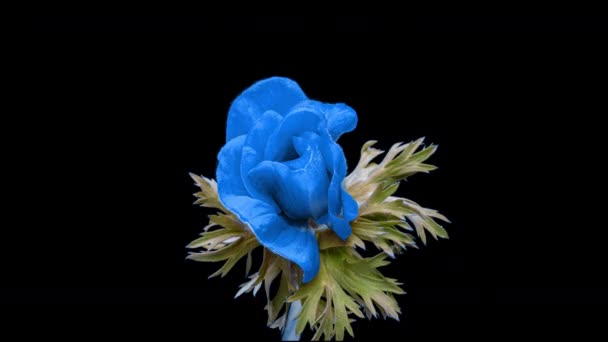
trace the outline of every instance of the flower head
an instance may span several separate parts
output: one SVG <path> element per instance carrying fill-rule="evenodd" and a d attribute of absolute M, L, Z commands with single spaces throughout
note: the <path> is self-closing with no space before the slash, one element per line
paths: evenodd
<path fill-rule="evenodd" d="M 408 248 L 417 247 L 416 236 L 425 244 L 427 232 L 436 239 L 448 237 L 447 232 L 436 220 L 450 222 L 435 210 L 425 208 L 410 200 L 395 195 L 401 181 L 417 173 L 426 173 L 436 168 L 424 162 L 436 151 L 436 145 L 424 146 L 423 139 L 392 145 L 382 160 L 374 161 L 384 152 L 373 147 L 376 141 L 369 141 L 363 145 L 359 162 L 350 175 L 346 176 L 346 161 L 341 148 L 336 142 L 340 135 L 354 129 L 357 123 L 357 114 L 345 104 L 326 104 L 308 99 L 294 81 L 285 78 L 273 77 L 254 84 L 235 99 L 229 111 L 225 145 L 218 154 L 217 181 L 191 174 L 199 190 L 195 204 L 217 209 L 199 237 L 186 247 L 197 250 L 189 253 L 188 259 L 205 262 L 224 262 L 223 266 L 209 277 L 226 275 L 246 255 L 246 272 L 250 279 L 241 285 L 235 297 L 245 293 L 257 293 L 263 286 L 267 301 L 268 327 L 282 329 L 284 340 L 298 339 L 308 325 L 314 333 L 313 341 L 321 338 L 342 340 L 346 333 L 355 336 L 351 324 L 355 318 L 390 317 L 398 320 L 401 311 L 394 295 L 405 293 L 396 279 L 385 277 L 379 269 Z M 252 252 L 260 245 L 264 246 L 262 264 L 252 275 Z M 374 246 L 379 253 L 371 256 L 365 245 Z"/>
<path fill-rule="evenodd" d="M 354 110 L 345 104 L 328 104 L 308 99 L 296 82 L 286 78 L 275 77 L 256 82 L 236 98 L 229 110 L 226 133 L 226 143 L 218 155 L 217 181 L 219 197 L 223 205 L 248 226 L 261 244 L 271 251 L 298 265 L 304 272 L 303 281 L 308 282 L 315 277 L 319 269 L 319 249 L 314 230 L 309 222 L 330 227 L 341 239 L 346 240 L 352 232 L 350 222 L 357 217 L 358 208 L 357 203 L 345 189 L 343 183 L 347 169 L 344 153 L 336 141 L 342 134 L 353 130 L 357 123 L 357 116 Z"/>

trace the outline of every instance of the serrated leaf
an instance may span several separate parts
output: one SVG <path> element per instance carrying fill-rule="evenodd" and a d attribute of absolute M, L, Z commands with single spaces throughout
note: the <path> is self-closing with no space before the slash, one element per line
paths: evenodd
<path fill-rule="evenodd" d="M 271 325 L 278 317 L 281 310 L 285 304 L 286 299 L 290 295 L 288 285 L 288 275 L 283 272 L 280 278 L 279 288 L 278 288 L 277 292 L 267 305 L 268 315 L 268 324 Z"/>
<path fill-rule="evenodd" d="M 383 254 L 370 258 L 363 258 L 350 247 L 335 247 L 321 251 L 321 265 L 318 275 L 310 282 L 304 285 L 290 297 L 288 301 L 302 300 L 303 308 L 298 318 L 296 332 L 301 334 L 307 325 L 316 330 L 312 340 L 317 340 L 324 336 L 326 340 L 334 337 L 338 340 L 343 340 L 345 331 L 354 336 L 351 324 L 352 320 L 351 316 L 364 317 L 364 311 L 376 315 L 376 306 L 382 307 L 382 312 L 393 318 L 398 317 L 399 308 L 397 303 L 389 293 L 399 294 L 404 293 L 393 279 L 385 278 L 377 269 L 388 264 Z M 325 303 L 323 310 L 319 310 L 320 303 Z"/>
<path fill-rule="evenodd" d="M 204 207 L 215 208 L 220 210 L 226 213 L 228 212 L 219 199 L 217 192 L 217 184 L 215 180 L 200 176 L 190 173 L 190 177 L 195 181 L 195 185 L 199 187 L 201 191 L 194 194 L 194 196 L 198 199 L 193 203 L 197 205 L 201 205 Z"/>

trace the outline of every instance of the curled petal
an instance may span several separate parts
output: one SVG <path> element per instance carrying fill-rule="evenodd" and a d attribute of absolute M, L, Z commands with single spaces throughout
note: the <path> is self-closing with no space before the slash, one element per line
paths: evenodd
<path fill-rule="evenodd" d="M 309 145 L 300 158 L 284 163 L 269 161 L 264 161 L 250 171 L 249 176 L 251 183 L 255 185 L 258 191 L 267 193 L 278 202 L 279 206 L 288 217 L 295 220 L 302 220 L 306 222 L 309 217 L 318 218 L 327 213 L 328 194 L 327 190 L 329 181 L 322 155 L 318 148 Z M 298 144 L 305 144 L 303 141 Z"/>
<path fill-rule="evenodd" d="M 218 166 L 216 171 L 216 175 L 218 184 L 218 191 L 220 195 L 249 195 L 241 179 L 240 164 L 242 157 L 242 150 L 246 139 L 246 135 L 241 135 L 229 141 L 220 151 L 218 155 Z"/>
<path fill-rule="evenodd" d="M 280 124 L 282 117 L 277 113 L 273 111 L 267 111 L 262 116 L 255 124 L 247 136 L 243 148 L 240 169 L 243 183 L 248 192 L 255 198 L 263 199 L 272 205 L 276 205 L 273 199 L 263 192 L 258 191 L 256 187 L 252 186 L 250 179 L 247 175 L 251 169 L 262 161 L 264 156 L 264 150 L 267 144 L 268 139 Z"/>
<path fill-rule="evenodd" d="M 286 115 L 278 128 L 270 137 L 267 144 L 264 157 L 265 160 L 282 161 L 296 158 L 297 155 L 292 143 L 293 137 L 308 131 L 315 132 L 325 125 L 325 118 L 323 112 L 323 104 L 315 101 L 306 100 L 301 102 L 297 105 Z"/>
<path fill-rule="evenodd" d="M 352 221 L 356 219 L 358 215 L 358 205 L 356 201 L 344 188 L 342 185 L 342 195 L 341 200 L 342 198 L 343 215 L 344 219 L 348 222 Z"/>
<path fill-rule="evenodd" d="M 257 238 L 261 241 L 263 245 L 275 253 L 297 264 L 303 271 L 303 283 L 311 281 L 317 275 L 320 264 L 320 255 L 318 245 L 314 231 L 305 224 L 298 223 L 290 221 L 279 215 L 264 215 L 254 217 L 250 224 L 256 233 Z"/>
<path fill-rule="evenodd" d="M 268 110 L 272 110 L 278 113 L 287 113 L 295 104 L 306 99 L 305 95 L 296 82 L 287 78 L 279 77 L 273 77 L 258 82 L 251 86 L 237 97 L 232 104 L 229 110 L 227 123 L 226 140 L 227 142 L 240 135 L 248 133 L 261 115 Z"/>
<path fill-rule="evenodd" d="M 343 183 L 346 173 L 346 161 L 342 150 L 339 145 L 335 143 L 327 132 L 321 135 L 321 141 L 320 145 L 328 172 L 332 175 L 328 190 L 328 216 L 319 222 L 328 224 L 337 235 L 344 240 L 348 238 L 352 231 L 349 223 L 357 216 L 358 208 L 356 202 L 349 193 L 344 190 Z"/>
<path fill-rule="evenodd" d="M 333 140 L 337 141 L 340 136 L 355 129 L 358 120 L 356 112 L 350 107 L 345 104 L 340 103 L 336 104 L 326 105 L 325 115 L 327 119 L 327 128 Z"/>
<path fill-rule="evenodd" d="M 248 225 L 260 243 L 273 252 L 297 264 L 303 271 L 303 281 L 307 282 L 313 279 L 318 272 L 320 260 L 319 250 L 314 231 L 304 223 L 291 221 L 282 216 L 270 205 L 263 201 L 246 196 L 224 196 L 220 195 L 221 200 L 225 207 L 229 209 L 243 222 Z"/>

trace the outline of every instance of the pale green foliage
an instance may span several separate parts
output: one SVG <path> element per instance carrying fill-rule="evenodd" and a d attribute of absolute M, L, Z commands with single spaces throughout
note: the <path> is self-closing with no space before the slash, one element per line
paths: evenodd
<path fill-rule="evenodd" d="M 265 308 L 268 312 L 268 324 L 272 326 L 282 328 L 284 324 L 278 324 L 284 322 L 288 307 L 282 310 L 287 305 L 286 301 L 287 297 L 296 290 L 301 277 L 301 272 L 294 264 L 283 258 L 264 249 L 263 261 L 259 271 L 250 276 L 250 281 L 241 285 L 239 290 L 235 296 L 235 298 L 244 293 L 252 292 L 256 294 L 263 284 L 268 302 Z M 276 278 L 280 280 L 279 287 L 275 294 L 271 294 L 271 284 Z M 280 312 L 282 314 L 279 318 Z"/>
<path fill-rule="evenodd" d="M 392 196 L 398 188 L 400 181 L 418 172 L 429 172 L 437 167 L 424 163 L 436 150 L 436 145 L 431 145 L 418 150 L 423 142 L 422 138 L 407 144 L 398 143 L 393 145 L 379 164 L 372 161 L 384 152 L 372 147 L 376 141 L 368 141 L 362 148 L 360 161 L 351 174 L 346 177 L 345 184 L 347 190 L 359 204 L 359 217 L 351 225 L 353 229 L 352 244 L 364 248 L 363 244 L 359 240 L 370 242 L 393 258 L 395 252 L 400 252 L 408 246 L 416 247 L 413 236 L 407 232 L 415 230 L 422 241 L 426 245 L 426 230 L 435 238 L 448 238 L 447 231 L 434 220 L 438 219 L 449 222 L 446 217 L 431 209 L 424 208 L 412 201 L 405 198 Z"/>
<path fill-rule="evenodd" d="M 301 284 L 301 271 L 295 265 L 265 249 L 261 267 L 237 292 L 236 297 L 249 292 L 255 295 L 263 285 L 267 298 L 268 326 L 283 329 L 291 301 L 302 301 L 302 310 L 297 319 L 296 332 L 301 334 L 308 325 L 314 332 L 313 339 L 317 340 L 321 338 L 343 340 L 345 331 L 354 336 L 351 324 L 355 317 L 377 317 L 378 313 L 385 317 L 397 319 L 400 312 L 399 306 L 393 295 L 404 293 L 396 280 L 382 276 L 378 268 L 389 264 L 387 257 L 393 258 L 408 247 L 416 247 L 415 234 L 426 244 L 426 232 L 436 239 L 448 237 L 447 232 L 435 219 L 450 222 L 435 210 L 425 208 L 410 200 L 394 196 L 400 181 L 416 173 L 433 171 L 436 167 L 423 163 L 436 151 L 436 146 L 422 147 L 423 138 L 407 144 L 395 143 L 379 163 L 372 161 L 384 152 L 372 147 L 376 141 L 369 141 L 363 146 L 359 163 L 350 175 L 345 179 L 344 186 L 359 204 L 359 216 L 351 223 L 352 234 L 346 241 L 342 241 L 329 229 L 321 227 L 317 230 L 321 260 L 319 274 L 308 284 Z M 248 255 L 246 267 L 248 274 L 251 267 L 251 253 L 259 244 L 247 225 L 241 222 L 220 203 L 217 193 L 217 184 L 213 180 L 191 175 L 202 191 L 195 194 L 198 199 L 195 204 L 218 209 L 220 213 L 209 216 L 210 222 L 200 237 L 187 247 L 204 249 L 197 253 L 191 253 L 188 258 L 199 261 L 225 261 L 223 267 L 211 276 L 224 275 L 244 256 Z M 366 258 L 357 253 L 357 248 L 365 250 L 366 243 L 374 246 L 381 252 L 374 257 Z M 280 284 L 276 293 L 271 293 L 271 284 L 278 279 Z"/>
<path fill-rule="evenodd" d="M 378 312 L 384 317 L 398 319 L 399 307 L 392 294 L 403 294 L 404 290 L 400 289 L 396 280 L 384 277 L 377 268 L 388 264 L 385 254 L 381 253 L 371 258 L 363 258 L 352 247 L 336 247 L 321 250 L 321 265 L 318 275 L 310 282 L 302 286 L 288 301 L 302 300 L 303 304 L 302 311 L 298 318 L 296 332 L 301 334 L 307 325 L 311 326 L 315 332 L 312 340 L 319 340 L 323 334 L 326 340 L 335 337 L 338 341 L 343 339 L 345 330 L 352 336 L 354 336 L 349 315 L 351 313 L 360 318 L 364 318 L 364 313 L 369 318 L 376 317 Z"/>
<path fill-rule="evenodd" d="M 220 210 L 223 212 L 228 214 L 229 212 L 223 205 L 220 201 L 218 195 L 217 188 L 217 184 L 215 180 L 206 178 L 205 176 L 201 177 L 194 174 L 190 173 L 191 178 L 195 181 L 195 185 L 199 186 L 201 191 L 195 193 L 194 195 L 198 199 L 193 203 L 196 205 L 200 205 L 204 207 L 215 208 Z"/>
<path fill-rule="evenodd" d="M 210 224 L 204 227 L 201 237 L 191 242 L 187 248 L 203 250 L 198 252 L 191 252 L 186 258 L 206 262 L 225 261 L 224 265 L 209 277 L 219 276 L 225 276 L 240 259 L 247 255 L 246 268 L 246 274 L 250 271 L 252 263 L 251 253 L 259 244 L 249 227 L 243 223 L 233 214 L 224 207 L 219 200 L 217 192 L 217 185 L 214 180 L 192 174 L 190 175 L 200 189 L 195 195 L 198 199 L 195 203 L 207 207 L 219 209 L 219 213 L 209 216 Z M 265 308 L 268 312 L 268 324 L 272 327 L 282 328 L 289 305 L 285 300 L 296 290 L 302 272 L 294 265 L 287 260 L 264 249 L 264 255 L 262 264 L 258 272 L 250 276 L 250 281 L 242 285 L 235 298 L 246 292 L 254 292 L 255 295 L 263 284 L 268 302 Z M 271 285 L 276 279 L 280 280 L 279 289 L 271 295 Z"/>
<path fill-rule="evenodd" d="M 209 277 L 214 277 L 220 275 L 222 277 L 226 275 L 243 256 L 248 255 L 247 268 L 247 272 L 249 272 L 251 261 L 251 253 L 259 244 L 256 238 L 247 227 L 236 216 L 225 209 L 219 200 L 217 192 L 217 186 L 216 181 L 190 174 L 201 190 L 194 195 L 199 199 L 194 203 L 207 207 L 219 209 L 222 212 L 209 216 L 210 223 L 203 230 L 201 237 L 191 242 L 187 247 L 194 249 L 204 249 L 199 252 L 190 252 L 186 258 L 198 261 L 210 262 L 225 261 L 224 265 L 216 272 Z"/>

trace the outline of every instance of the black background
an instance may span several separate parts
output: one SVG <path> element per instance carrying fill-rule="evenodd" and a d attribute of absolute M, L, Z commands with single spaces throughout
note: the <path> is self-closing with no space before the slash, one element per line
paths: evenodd
<path fill-rule="evenodd" d="M 257 80 L 277 74 L 295 79 L 310 98 L 328 102 L 346 102 L 359 113 L 358 129 L 340 138 L 351 169 L 358 159 L 360 146 L 369 139 L 379 140 L 379 147 L 424 136 L 440 148 L 430 161 L 440 169 L 427 175 L 417 175 L 401 186 L 400 194 L 450 217 L 449 238 L 406 253 L 385 269 L 385 273 L 401 280 L 408 294 L 398 297 L 403 313 L 400 320 L 359 320 L 354 324 L 355 338 L 465 337 L 583 334 L 600 331 L 603 315 L 597 311 L 608 304 L 603 254 L 604 242 L 602 163 L 603 126 L 597 121 L 605 112 L 605 58 L 601 53 L 601 38 L 591 31 L 604 28 L 600 17 L 528 17 L 511 20 L 507 17 L 422 17 L 343 16 L 319 19 L 309 26 L 305 17 L 197 16 L 44 16 L 32 18 L 31 73 L 27 80 L 33 114 L 25 119 L 33 153 L 21 156 L 32 190 L 21 192 L 28 209 L 17 227 L 28 239 L 10 246 L 9 276 L 2 289 L 4 306 L 25 309 L 11 315 L 31 330 L 62 335 L 154 336 L 159 334 L 227 337 L 260 336 L 278 340 L 278 331 L 267 329 L 263 294 L 232 299 L 245 274 L 241 264 L 224 279 L 206 279 L 219 265 L 185 261 L 186 244 L 198 236 L 210 211 L 192 205 L 194 188 L 188 172 L 214 177 L 217 153 L 223 144 L 226 115 L 232 99 Z"/>

